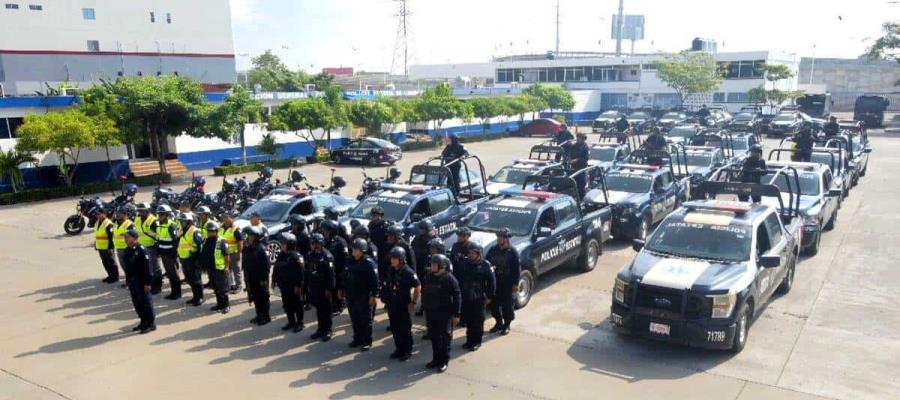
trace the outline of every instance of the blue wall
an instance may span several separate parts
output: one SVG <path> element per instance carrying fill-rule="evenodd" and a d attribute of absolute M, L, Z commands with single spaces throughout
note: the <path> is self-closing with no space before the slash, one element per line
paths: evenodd
<path fill-rule="evenodd" d="M 241 151 L 240 147 L 229 148 L 185 153 L 179 153 L 178 156 L 179 161 L 191 170 L 208 169 L 221 165 L 224 160 L 229 160 L 234 164 L 241 164 Z M 298 158 L 304 158 L 313 155 L 314 148 L 310 142 L 295 142 L 293 143 L 284 143 L 284 146 L 279 153 L 279 159 Z M 257 155 L 256 146 L 247 146 L 247 156 L 248 162 L 259 162 L 268 160 L 268 155 Z M 349 140 L 347 139 L 332 139 L 329 144 L 331 148 L 339 148 L 345 146 Z"/>
<path fill-rule="evenodd" d="M 500 122 L 491 123 L 490 128 L 485 128 L 479 123 L 443 128 L 442 129 L 443 134 L 455 133 L 460 137 L 472 137 L 486 135 L 497 134 L 505 132 L 514 132 L 518 130 L 520 122 L 516 121 Z M 408 132 L 396 132 L 390 134 L 390 139 L 392 143 L 399 144 L 406 140 L 408 136 Z M 431 137 L 436 137 L 437 133 L 436 129 L 428 129 L 428 132 Z"/>
<path fill-rule="evenodd" d="M 109 180 L 116 180 L 120 177 L 129 175 L 130 171 L 129 165 L 127 160 L 113 160 L 113 173 L 110 173 L 109 164 L 105 161 L 92 162 L 80 164 L 75 174 L 73 182 L 79 184 Z M 45 188 L 65 185 L 56 165 L 47 167 L 27 168 L 22 169 L 26 189 Z M 4 177 L 0 182 L 0 192 L 7 192 L 11 191 L 11 184 L 8 178 Z"/>
<path fill-rule="evenodd" d="M 602 113 L 599 111 L 591 111 L 587 112 L 544 112 L 540 113 L 540 118 L 551 118 L 556 115 L 560 115 L 564 116 L 568 125 L 589 125 Z"/>

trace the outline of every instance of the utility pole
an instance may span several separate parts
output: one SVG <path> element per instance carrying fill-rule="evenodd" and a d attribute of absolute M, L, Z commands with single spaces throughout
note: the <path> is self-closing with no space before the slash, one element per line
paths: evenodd
<path fill-rule="evenodd" d="M 616 30 L 617 34 L 616 41 L 616 55 L 617 57 L 621 56 L 622 46 L 622 38 L 624 27 L 624 16 L 623 12 L 624 8 L 624 0 L 619 0 L 618 17 L 616 23 Z"/>
<path fill-rule="evenodd" d="M 403 70 L 403 74 L 408 76 L 408 60 L 409 56 L 408 39 L 408 18 L 411 14 L 408 7 L 408 0 L 396 0 L 399 4 L 399 9 L 397 14 L 394 15 L 398 18 L 397 34 L 391 66 L 391 72 L 394 72 L 395 63 L 399 63 L 399 59 L 402 55 Z"/>
<path fill-rule="evenodd" d="M 556 5 L 556 43 L 555 50 L 558 55 L 560 51 L 560 0 L 557 0 Z"/>

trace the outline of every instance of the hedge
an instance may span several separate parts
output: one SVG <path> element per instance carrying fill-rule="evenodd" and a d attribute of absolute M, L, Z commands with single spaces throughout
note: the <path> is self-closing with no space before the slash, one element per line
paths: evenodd
<path fill-rule="evenodd" d="M 213 167 L 214 176 L 223 176 L 240 174 L 250 172 L 255 172 L 260 170 L 264 167 L 267 166 L 278 169 L 279 168 L 287 168 L 295 166 L 302 163 L 302 161 L 293 159 L 285 159 L 262 163 L 256 163 L 236 165 Z"/>
<path fill-rule="evenodd" d="M 100 193 L 107 192 L 115 192 L 121 190 L 122 186 L 122 181 L 112 181 L 96 182 L 69 187 L 63 186 L 28 190 L 15 193 L 0 193 L 0 205 L 8 205 L 48 200 L 67 197 Z M 156 185 L 161 181 L 164 183 L 171 183 L 171 177 L 167 175 L 163 175 L 155 174 L 153 175 L 129 179 L 126 183 L 134 183 L 140 186 L 152 186 Z"/>

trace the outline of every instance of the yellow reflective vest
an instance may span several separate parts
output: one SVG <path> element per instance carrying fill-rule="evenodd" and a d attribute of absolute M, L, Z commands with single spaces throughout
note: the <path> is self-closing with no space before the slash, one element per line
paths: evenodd
<path fill-rule="evenodd" d="M 109 237 L 107 231 L 112 222 L 109 218 L 102 220 L 102 222 L 98 221 L 95 227 L 95 248 L 98 250 L 109 250 Z"/>
<path fill-rule="evenodd" d="M 221 238 L 225 240 L 228 247 L 228 254 L 236 254 L 238 251 L 238 241 L 235 235 L 237 229 L 233 226 L 226 228 L 222 230 Z"/>
<path fill-rule="evenodd" d="M 225 255 L 223 252 L 219 243 L 216 243 L 214 254 L 215 264 L 215 268 L 220 271 L 225 270 L 226 266 Z"/>
<path fill-rule="evenodd" d="M 150 213 L 145 221 L 141 217 L 137 217 L 135 221 L 135 227 L 139 234 L 139 243 L 147 248 L 156 245 L 156 233 L 151 227 L 156 220 L 155 216 Z"/>
<path fill-rule="evenodd" d="M 181 259 L 187 259 L 193 256 L 198 250 L 197 245 L 194 241 L 194 235 L 198 228 L 192 225 L 183 233 L 179 241 L 177 253 Z"/>
<path fill-rule="evenodd" d="M 127 244 L 125 241 L 125 234 L 134 224 L 130 219 L 126 219 L 123 223 L 115 223 L 114 231 L 113 242 L 115 249 L 119 250 L 123 250 L 127 248 Z"/>
<path fill-rule="evenodd" d="M 171 251 L 174 247 L 175 238 L 171 234 L 171 226 L 176 223 L 168 219 L 166 222 L 158 222 L 156 228 L 156 240 L 158 249 L 163 250 Z"/>

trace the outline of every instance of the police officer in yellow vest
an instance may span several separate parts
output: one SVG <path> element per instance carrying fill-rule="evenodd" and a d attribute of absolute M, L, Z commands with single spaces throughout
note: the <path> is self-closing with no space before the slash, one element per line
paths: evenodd
<path fill-rule="evenodd" d="M 176 300 L 181 298 L 181 280 L 179 274 L 178 255 L 176 251 L 176 241 L 179 236 L 180 230 L 177 222 L 173 221 L 173 213 L 171 207 L 167 205 L 160 205 L 157 210 L 158 218 L 153 224 L 156 240 L 156 251 L 164 269 L 170 285 L 171 293 L 165 297 L 168 300 Z"/>
<path fill-rule="evenodd" d="M 195 212 L 195 224 L 201 232 L 201 234 L 204 240 L 208 237 L 207 226 L 206 228 L 208 222 L 216 222 L 215 219 L 211 218 L 211 209 L 207 206 L 199 206 Z M 203 287 L 207 289 L 213 289 L 213 285 L 210 278 L 207 280 Z M 201 271 L 210 277 L 211 271 L 205 268 Z"/>
<path fill-rule="evenodd" d="M 128 246 L 125 240 L 125 233 L 134 226 L 133 222 L 130 218 L 135 212 L 133 204 L 126 204 L 117 208 L 115 215 L 115 221 L 113 225 L 113 242 L 115 249 L 119 266 L 124 266 L 124 253 Z"/>
<path fill-rule="evenodd" d="M 200 230 L 195 227 L 192 213 L 188 212 L 179 215 L 178 219 L 181 224 L 181 234 L 178 240 L 177 252 L 185 277 L 192 291 L 192 299 L 186 303 L 193 306 L 199 306 L 204 303 L 201 273 L 201 268 L 197 261 L 199 252 L 203 239 Z"/>
<path fill-rule="evenodd" d="M 228 246 L 225 240 L 218 236 L 220 227 L 218 223 L 211 221 L 205 225 L 208 236 L 204 241 L 199 254 L 198 261 L 203 269 L 209 271 L 210 279 L 216 298 L 216 305 L 209 310 L 226 314 L 230 309 L 228 294 L 227 275 L 230 274 L 227 258 L 228 254 Z"/>
<path fill-rule="evenodd" d="M 151 294 L 155 295 L 161 292 L 163 281 L 163 272 L 160 266 L 159 258 L 156 246 L 157 242 L 155 225 L 156 227 L 157 217 L 151 212 L 149 203 L 143 202 L 136 205 L 137 215 L 134 222 L 134 226 L 139 235 L 138 240 L 141 245 L 145 249 L 149 259 L 150 266 L 153 272 L 153 278 L 151 284 Z"/>
<path fill-rule="evenodd" d="M 235 209 L 224 213 L 221 229 L 221 236 L 226 242 L 228 246 L 228 260 L 230 272 L 228 276 L 228 284 L 231 294 L 237 294 L 242 290 L 243 282 L 243 272 L 241 266 L 241 253 L 243 249 L 244 239 L 243 233 L 233 225 L 234 220 L 239 214 Z"/>
<path fill-rule="evenodd" d="M 107 217 L 108 211 L 101 207 L 98 212 L 98 216 L 95 228 L 95 248 L 98 252 L 103 266 L 108 276 L 102 280 L 105 283 L 116 283 L 119 279 L 119 274 L 115 256 L 115 250 L 113 242 L 114 231 L 113 226 L 113 221 Z"/>

